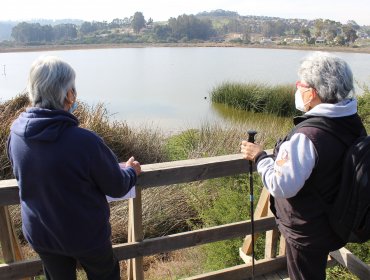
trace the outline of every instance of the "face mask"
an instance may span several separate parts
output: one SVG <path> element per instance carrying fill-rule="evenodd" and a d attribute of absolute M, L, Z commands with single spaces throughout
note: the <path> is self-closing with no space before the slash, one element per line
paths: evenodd
<path fill-rule="evenodd" d="M 304 112 L 306 112 L 305 107 L 309 102 L 310 104 L 310 101 L 309 101 L 305 103 L 303 101 L 301 92 L 297 89 L 296 93 L 295 94 L 295 105 L 297 110 Z"/>
<path fill-rule="evenodd" d="M 73 113 L 78 106 L 77 102 L 75 101 L 72 105 L 70 109 L 69 110 L 68 109 L 69 113 Z"/>

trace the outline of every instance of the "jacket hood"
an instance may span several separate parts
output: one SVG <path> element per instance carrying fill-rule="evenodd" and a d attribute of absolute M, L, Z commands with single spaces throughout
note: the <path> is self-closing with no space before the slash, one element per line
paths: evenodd
<path fill-rule="evenodd" d="M 11 127 L 11 132 L 19 136 L 30 140 L 34 140 L 52 142 L 56 141 L 66 128 L 72 126 L 78 126 L 78 121 L 76 117 L 68 112 L 61 110 L 53 110 L 31 107 L 33 108 L 28 108 L 25 112 L 21 113 L 19 117 L 14 121 Z"/>
<path fill-rule="evenodd" d="M 361 120 L 357 113 L 357 99 L 350 99 L 334 104 L 329 104 L 323 103 L 316 106 L 313 109 L 301 116 L 295 117 L 293 121 L 295 126 L 302 122 L 308 119 L 316 117 L 322 117 L 321 122 L 325 122 L 329 121 L 329 126 L 333 126 L 337 133 L 345 143 L 350 143 L 355 138 L 362 136 L 367 135 L 366 129 L 363 125 Z M 331 119 L 326 121 L 325 119 Z"/>
<path fill-rule="evenodd" d="M 357 110 L 357 99 L 346 99 L 342 101 L 334 104 L 324 103 L 319 104 L 309 111 L 304 114 L 306 116 L 323 116 L 331 118 L 343 117 L 351 115 L 356 114 Z"/>

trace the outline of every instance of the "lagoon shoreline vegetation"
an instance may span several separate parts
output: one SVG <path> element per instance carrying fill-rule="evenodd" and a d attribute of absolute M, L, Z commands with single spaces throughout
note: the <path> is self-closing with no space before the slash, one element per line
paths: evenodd
<path fill-rule="evenodd" d="M 96 131 L 121 160 L 133 154 L 142 164 L 239 153 L 240 140 L 246 137 L 245 133 L 251 126 L 259 131 L 257 141 L 265 143 L 265 149 L 273 148 L 275 140 L 287 133 L 292 126 L 291 117 L 296 115 L 292 93 L 294 89 L 294 85 L 269 85 L 253 83 L 247 84 L 226 82 L 211 90 L 210 97 L 213 103 L 219 103 L 233 107 L 237 111 L 249 111 L 251 117 L 246 120 L 230 123 L 226 125 L 205 123 L 198 129 L 191 128 L 174 135 L 168 135 L 159 129 L 145 127 L 132 129 L 123 121 L 110 121 L 110 116 L 103 103 L 92 106 L 80 102 L 76 114 L 81 126 Z M 143 225 L 145 238 L 158 236 L 249 219 L 248 189 L 246 174 L 193 183 L 143 190 Z M 243 263 L 237 251 L 242 244 L 243 239 L 235 239 L 200 246 L 144 258 L 145 279 L 176 279 Z M 28 105 L 28 97 L 23 93 L 12 99 L 0 102 L 0 180 L 13 178 L 11 167 L 6 154 L 6 143 L 11 123 Z M 127 201 L 111 202 L 112 243 L 127 242 Z M 370 132 L 370 89 L 364 84 L 364 93 L 358 97 L 359 114 Z M 35 256 L 22 235 L 19 206 L 9 206 L 11 216 L 27 259 Z M 370 264 L 370 241 L 363 244 L 349 244 L 345 246 L 363 261 Z M 327 269 L 327 279 L 357 279 L 351 273 L 341 266 Z M 256 245 L 256 259 L 263 258 L 264 250 L 264 242 L 261 237 Z M 258 175 L 254 174 L 256 202 L 263 187 Z M 122 276 L 126 270 L 125 263 L 121 262 Z M 86 279 L 82 271 L 78 279 Z"/>
<path fill-rule="evenodd" d="M 240 15 L 236 12 L 218 9 L 213 11 L 187 15 L 185 14 L 170 18 L 166 21 L 155 21 L 151 18 L 145 20 L 144 13 L 137 11 L 129 18 L 115 18 L 111 22 L 103 21 L 85 21 L 76 19 L 54 20 L 41 19 L 25 22 L 0 21 L 0 52 L 33 51 L 38 50 L 96 48 L 170 46 L 174 47 L 195 46 L 231 47 L 274 48 L 285 48 L 336 51 L 349 51 L 370 53 L 370 26 L 360 25 L 351 19 L 345 24 L 328 19 L 289 19 L 264 16 Z"/>

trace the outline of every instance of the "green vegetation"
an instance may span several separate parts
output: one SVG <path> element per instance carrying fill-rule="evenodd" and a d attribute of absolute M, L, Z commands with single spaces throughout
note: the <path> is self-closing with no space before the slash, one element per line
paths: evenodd
<path fill-rule="evenodd" d="M 262 16 L 241 16 L 236 12 L 219 10 L 204 12 L 193 15 L 181 15 L 176 18 L 172 17 L 164 22 L 154 22 L 152 18 L 146 21 L 142 12 L 136 12 L 132 17 L 116 18 L 110 22 L 100 21 L 65 20 L 56 22 L 44 20 L 14 23 L 0 22 L 0 39 L 4 40 L 0 45 L 4 47 L 21 46 L 78 44 L 145 43 L 179 43 L 199 41 L 224 42 L 224 41 L 237 44 L 265 44 L 266 42 L 281 46 L 290 45 L 315 45 L 318 38 L 322 45 L 360 47 L 369 45 L 367 39 L 370 33 L 370 26 L 359 26 L 355 21 L 349 21 L 345 24 L 326 19 L 307 20 L 303 19 L 290 19 Z M 268 37 L 268 41 L 261 40 Z"/>
<path fill-rule="evenodd" d="M 166 154 L 164 150 L 164 134 L 160 131 L 146 128 L 131 130 L 125 122 L 117 121 L 111 122 L 107 111 L 103 104 L 97 104 L 93 108 L 81 102 L 75 114 L 80 122 L 80 126 L 94 131 L 103 138 L 106 143 L 115 153 L 118 157 L 120 161 L 126 161 L 131 155 L 135 155 L 136 159 L 143 163 L 152 163 L 166 161 Z M 10 129 L 10 126 L 14 119 L 27 107 L 29 102 L 28 98 L 25 94 L 21 94 L 12 99 L 0 104 L 0 145 L 1 149 L 0 156 L 1 165 L 0 170 L 0 180 L 8 179 L 13 177 L 10 164 L 6 154 L 6 144 Z"/>
<path fill-rule="evenodd" d="M 238 84 L 236 88 L 239 92 L 233 99 L 238 108 L 255 111 L 259 110 L 264 113 L 252 113 L 242 122 L 234 122 L 226 125 L 205 123 L 198 129 L 189 129 L 179 134 L 166 137 L 159 131 L 146 128 L 132 130 L 125 122 L 110 122 L 108 112 L 102 104 L 92 107 L 81 103 L 76 112 L 82 126 L 97 132 L 118 156 L 120 160 L 125 160 L 133 154 L 141 163 L 147 163 L 239 153 L 240 141 L 246 137 L 246 130 L 253 128 L 259 131 L 256 141 L 265 144 L 265 149 L 273 148 L 276 139 L 286 134 L 291 127 L 291 118 L 264 114 L 268 112 L 281 116 L 292 114 L 281 110 L 278 99 L 275 94 L 292 102 L 292 86 L 272 87 L 253 84 L 245 87 L 250 89 L 246 92 L 243 85 Z M 244 220 L 250 218 L 249 207 L 247 174 L 180 185 L 149 189 L 143 192 L 143 219 L 145 238 L 188 230 L 224 224 Z M 179 271 L 182 277 L 235 265 L 242 263 L 237 251 L 244 241 L 240 238 L 205 245 L 199 248 L 200 255 L 194 257 L 198 248 L 184 252 L 187 257 L 177 255 L 177 260 L 186 261 L 186 268 L 182 270 L 171 267 L 171 271 Z M 13 99 L 0 104 L 0 162 L 0 180 L 12 178 L 10 165 L 6 155 L 6 141 L 11 123 L 24 109 L 29 104 L 26 95 L 19 95 Z M 125 242 L 127 238 L 127 202 L 116 202 L 111 204 L 111 218 L 113 243 Z M 370 93 L 368 89 L 359 99 L 359 112 L 367 127 L 370 128 Z M 348 249 L 365 262 L 370 263 L 370 241 L 364 244 L 348 244 Z M 327 270 L 328 279 L 356 279 L 345 269 L 339 266 Z M 18 235 L 22 239 L 19 206 L 11 206 L 10 210 Z M 258 175 L 254 173 L 255 203 L 257 203 L 262 184 Z M 256 246 L 257 259 L 263 258 L 264 250 L 264 240 L 262 236 L 258 239 Z M 245 104 L 239 107 L 238 99 L 243 99 L 243 91 L 248 93 L 250 102 L 257 100 L 257 104 Z M 158 273 L 163 273 L 162 267 L 165 257 L 161 256 L 157 263 Z M 253 98 L 253 94 L 265 97 L 264 103 L 258 98 Z M 233 88 L 230 82 L 226 91 L 231 94 Z M 162 274 L 161 278 L 152 275 L 150 279 L 166 279 Z M 261 104 L 266 104 L 268 111 L 261 110 Z M 169 257 L 165 260 L 176 262 Z M 242 110 L 234 110 L 239 114 Z"/>
<path fill-rule="evenodd" d="M 189 190 L 191 204 L 198 213 L 198 217 L 201 221 L 201 227 L 211 227 L 250 219 L 250 211 L 248 175 L 247 174 L 223 178 L 215 180 L 210 180 L 195 188 Z M 205 264 L 206 270 L 217 270 L 243 263 L 238 253 L 243 243 L 243 238 L 238 238 L 204 245 L 203 248 L 207 257 Z M 260 238 L 256 246 L 256 258 L 261 259 L 264 255 L 264 238 Z M 262 186 L 257 174 L 254 174 L 255 190 L 255 207 L 257 203 Z M 193 228 L 197 228 L 196 223 Z"/>
<path fill-rule="evenodd" d="M 270 114 L 274 114 L 278 116 L 292 116 L 297 114 L 294 103 L 293 93 L 295 92 L 295 87 L 292 85 L 283 85 L 273 86 L 257 83 L 240 83 L 226 82 L 214 88 L 211 93 L 211 100 L 212 102 L 225 104 L 234 108 L 253 112 L 257 112 Z"/>
<path fill-rule="evenodd" d="M 272 114 L 285 117 L 291 117 L 301 113 L 295 109 L 293 94 L 296 88 L 292 85 L 283 85 L 271 86 L 259 83 L 248 83 L 224 82 L 224 83 L 214 88 L 210 93 L 211 101 L 216 104 L 224 104 L 233 108 L 236 109 L 257 113 Z M 366 83 L 359 86 L 363 92 L 358 98 L 358 112 L 366 127 L 368 132 L 370 131 L 370 88 Z"/>
<path fill-rule="evenodd" d="M 367 129 L 368 134 L 370 134 L 370 88 L 368 85 L 364 84 L 361 87 L 364 92 L 358 99 L 358 112 L 362 120 L 365 125 L 366 131 Z"/>

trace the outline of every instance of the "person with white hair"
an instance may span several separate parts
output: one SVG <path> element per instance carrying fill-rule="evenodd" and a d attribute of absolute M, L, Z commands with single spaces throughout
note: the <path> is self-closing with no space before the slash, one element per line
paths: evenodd
<path fill-rule="evenodd" d="M 340 248 L 346 244 L 338 237 L 330 226 L 322 201 L 318 200 L 317 194 L 328 204 L 333 201 L 338 191 L 340 183 L 342 162 L 347 148 L 345 143 L 354 142 L 359 136 L 368 135 L 357 113 L 357 102 L 354 94 L 353 77 L 349 65 L 339 57 L 322 52 L 316 52 L 302 61 L 298 73 L 300 80 L 296 83 L 295 102 L 296 108 L 305 114 L 294 119 L 294 128 L 285 138 L 277 143 L 272 157 L 269 157 L 260 145 L 242 141 L 241 150 L 244 158 L 255 162 L 264 185 L 270 193 L 271 209 L 275 216 L 280 231 L 286 240 L 287 267 L 290 279 L 303 280 L 320 280 L 326 278 L 326 265 L 329 252 Z M 306 125 L 315 117 L 319 117 L 326 121 L 336 131 L 338 136 L 333 135 L 318 127 Z"/>
<path fill-rule="evenodd" d="M 56 57 L 48 56 L 37 59 L 32 65 L 29 74 L 28 91 L 31 106 L 12 123 L 8 144 L 8 153 L 19 188 L 23 232 L 26 239 L 32 247 L 39 255 L 42 261 L 46 279 L 63 280 L 76 279 L 76 268 L 77 262 L 81 264 L 89 279 L 120 279 L 119 263 L 113 253 L 111 240 L 110 211 L 106 196 L 115 197 L 122 197 L 134 186 L 137 178 L 141 171 L 140 163 L 132 157 L 127 161 L 125 167 L 121 167 L 114 153 L 107 147 L 102 139 L 93 132 L 79 127 L 78 119 L 72 114 L 77 106 L 77 93 L 75 85 L 75 72 L 69 64 Z"/>

